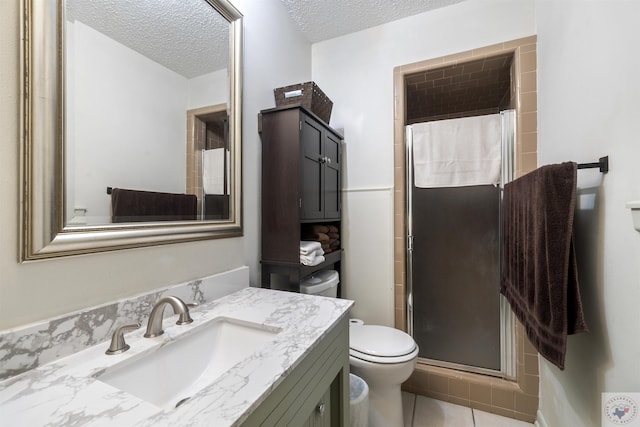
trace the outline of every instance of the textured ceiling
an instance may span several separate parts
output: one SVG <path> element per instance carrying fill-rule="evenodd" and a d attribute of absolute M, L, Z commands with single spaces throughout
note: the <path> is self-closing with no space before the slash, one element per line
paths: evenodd
<path fill-rule="evenodd" d="M 280 0 L 287 10 L 292 19 L 298 26 L 309 41 L 313 43 L 329 39 L 376 26 L 427 11 L 458 3 L 465 0 Z"/>
<path fill-rule="evenodd" d="M 66 0 L 66 20 L 77 20 L 186 77 L 190 78 L 227 67 L 228 61 L 229 33 L 227 23 L 205 0 Z M 312 43 L 333 38 L 438 8 L 458 3 L 465 0 L 280 0 L 305 37 Z"/>
<path fill-rule="evenodd" d="M 77 20 L 147 57 L 186 77 L 191 78 L 228 67 L 229 37 L 228 22 L 204 0 L 66 0 L 66 19 L 70 21 Z"/>

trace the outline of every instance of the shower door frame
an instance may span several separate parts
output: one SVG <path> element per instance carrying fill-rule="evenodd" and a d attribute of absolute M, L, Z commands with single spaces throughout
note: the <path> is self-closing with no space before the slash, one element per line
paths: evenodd
<path fill-rule="evenodd" d="M 516 325 L 515 318 L 504 296 L 500 295 L 500 370 L 496 370 L 425 358 L 419 358 L 419 362 L 440 367 L 493 376 L 511 380 L 516 379 Z M 406 211 L 405 228 L 407 241 L 406 254 L 406 293 L 405 297 L 407 329 L 412 338 L 414 334 L 413 321 L 413 189 L 414 185 L 413 172 L 413 139 L 410 126 L 405 126 L 405 158 L 406 163 L 405 189 Z M 512 109 L 500 111 L 502 121 L 501 144 L 502 165 L 500 187 L 500 207 L 502 207 L 502 200 L 504 185 L 514 179 L 515 159 L 516 111 Z M 502 208 L 500 210 L 500 242 L 502 237 Z M 500 252 L 503 247 L 500 243 Z"/>

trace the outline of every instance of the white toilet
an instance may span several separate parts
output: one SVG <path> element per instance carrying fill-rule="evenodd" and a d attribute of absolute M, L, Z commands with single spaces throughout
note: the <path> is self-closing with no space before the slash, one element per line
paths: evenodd
<path fill-rule="evenodd" d="M 369 427 L 404 427 L 401 392 L 401 384 L 410 377 L 415 368 L 418 355 L 418 347 L 412 337 L 404 332 L 390 327 L 375 325 L 365 325 L 357 319 L 353 319 L 350 323 L 350 369 L 353 374 L 363 379 L 369 387 L 369 400 L 368 419 Z M 300 285 L 300 292 L 309 294 L 336 297 L 336 291 L 339 279 L 336 271 L 322 270 L 307 278 Z"/>
<path fill-rule="evenodd" d="M 403 417 L 401 391 L 401 384 L 410 377 L 415 368 L 418 355 L 418 346 L 410 335 L 396 329 L 384 326 L 350 324 L 350 364 L 352 373 L 362 378 L 369 385 L 369 427 L 387 427 L 404 426 Z"/>

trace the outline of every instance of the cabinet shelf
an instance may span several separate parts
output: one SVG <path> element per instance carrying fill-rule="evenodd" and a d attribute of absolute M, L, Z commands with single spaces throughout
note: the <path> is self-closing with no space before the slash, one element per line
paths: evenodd
<path fill-rule="evenodd" d="M 336 270 L 340 271 L 342 253 L 342 249 L 340 249 L 325 255 L 325 261 L 315 266 L 306 266 L 300 263 L 276 261 L 262 260 L 262 287 L 267 288 L 271 288 L 271 274 L 276 274 L 284 276 L 288 278 L 288 290 L 299 291 L 299 284 L 301 279 L 310 275 L 320 270 L 327 269 L 331 267 Z"/>

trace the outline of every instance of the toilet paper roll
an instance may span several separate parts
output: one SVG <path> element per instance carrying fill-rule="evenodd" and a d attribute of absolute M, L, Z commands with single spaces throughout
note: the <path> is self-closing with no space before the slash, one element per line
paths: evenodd
<path fill-rule="evenodd" d="M 364 324 L 363 320 L 355 318 L 351 319 L 349 319 L 349 322 L 350 326 L 360 325 L 364 325 Z"/>

